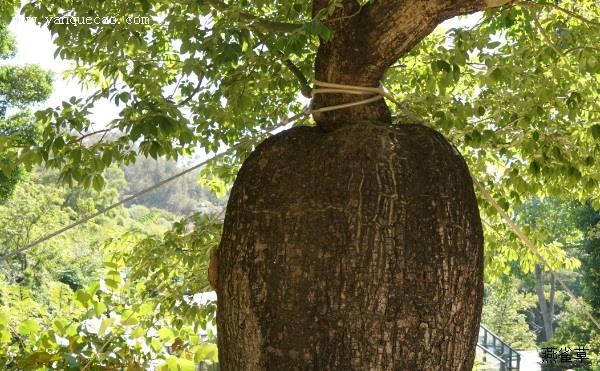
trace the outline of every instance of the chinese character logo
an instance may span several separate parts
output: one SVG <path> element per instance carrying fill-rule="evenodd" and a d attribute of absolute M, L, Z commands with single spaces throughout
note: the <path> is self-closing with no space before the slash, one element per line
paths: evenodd
<path fill-rule="evenodd" d="M 557 347 L 543 347 L 540 356 L 542 360 L 542 364 L 553 364 L 557 363 L 578 365 L 577 364 L 589 363 L 590 359 L 587 357 L 586 351 L 590 350 L 584 346 L 578 346 L 573 349 L 566 347 L 555 348 Z"/>

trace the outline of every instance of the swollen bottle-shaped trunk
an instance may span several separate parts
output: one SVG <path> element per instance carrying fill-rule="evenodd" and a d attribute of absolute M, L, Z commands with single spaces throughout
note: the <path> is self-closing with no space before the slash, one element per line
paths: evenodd
<path fill-rule="evenodd" d="M 477 204 L 468 170 L 462 157 L 439 133 L 420 125 L 378 125 L 362 123 L 343 127 L 328 133 L 318 128 L 300 127 L 287 130 L 263 142 L 242 166 L 231 192 L 218 259 L 218 328 L 219 356 L 222 370 L 472 370 L 483 296 L 483 237 Z"/>

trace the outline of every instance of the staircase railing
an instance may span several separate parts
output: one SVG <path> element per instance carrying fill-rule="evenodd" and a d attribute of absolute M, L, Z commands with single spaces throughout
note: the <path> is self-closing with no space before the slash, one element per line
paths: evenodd
<path fill-rule="evenodd" d="M 520 354 L 506 343 L 500 339 L 497 335 L 481 324 L 479 334 L 478 345 L 484 352 L 484 354 L 491 354 L 495 360 L 501 359 L 501 370 L 512 371 L 520 371 Z"/>
<path fill-rule="evenodd" d="M 486 364 L 495 366 L 497 365 L 492 362 L 488 361 L 488 356 L 492 358 L 497 364 L 498 368 L 499 371 L 505 371 L 506 369 L 506 361 L 503 359 L 497 356 L 489 350 L 481 345 L 477 343 L 477 347 L 482 350 L 483 354 L 483 362 Z"/>

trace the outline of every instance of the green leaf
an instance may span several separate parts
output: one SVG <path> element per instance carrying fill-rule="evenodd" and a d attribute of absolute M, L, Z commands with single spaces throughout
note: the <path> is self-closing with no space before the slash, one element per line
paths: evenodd
<path fill-rule="evenodd" d="M 28 337 L 32 337 L 39 332 L 40 328 L 38 324 L 35 320 L 30 319 L 23 322 L 22 322 L 18 329 L 18 333 L 24 336 Z"/>
<path fill-rule="evenodd" d="M 108 167 L 111 165 L 113 159 L 112 157 L 112 153 L 109 151 L 107 150 L 103 152 L 102 157 L 102 161 L 105 166 Z"/>
<path fill-rule="evenodd" d="M 11 336 L 10 332 L 8 328 L 0 325 L 0 343 L 9 343 L 11 340 Z"/>
<path fill-rule="evenodd" d="M 104 281 L 107 287 L 113 290 L 118 290 L 120 285 L 120 281 L 114 280 L 115 279 L 106 278 Z"/>
<path fill-rule="evenodd" d="M 530 164 L 530 170 L 533 174 L 538 175 L 540 172 L 541 167 L 540 166 L 539 162 L 535 161 L 532 161 Z"/>
<path fill-rule="evenodd" d="M 69 325 L 68 326 L 66 329 L 65 334 L 67 336 L 74 336 L 77 334 L 78 330 L 78 328 L 77 323 L 73 323 Z"/>
<path fill-rule="evenodd" d="M 500 68 L 494 68 L 490 74 L 490 78 L 491 77 L 493 81 L 500 82 L 504 81 L 505 79 L 505 73 L 504 69 Z"/>
<path fill-rule="evenodd" d="M 452 67 L 452 70 L 454 81 L 457 82 L 460 80 L 461 72 L 460 67 L 456 64 L 455 63 Z"/>
<path fill-rule="evenodd" d="M 0 308 L 0 325 L 7 325 L 9 321 L 9 319 L 8 315 L 5 310 L 2 309 L 4 308 Z"/>
<path fill-rule="evenodd" d="M 448 73 L 452 72 L 452 67 L 449 63 L 444 60 L 437 60 L 433 62 L 431 67 L 432 67 L 433 72 L 448 72 Z"/>
<path fill-rule="evenodd" d="M 94 190 L 96 190 L 98 192 L 102 190 L 104 186 L 105 182 L 103 176 L 101 175 L 96 175 L 93 177 L 93 181 L 92 183 Z"/>
<path fill-rule="evenodd" d="M 208 361 L 216 363 L 218 362 L 218 349 L 216 344 L 208 343 L 204 343 L 199 345 L 196 349 L 194 356 L 194 362 Z"/>
<path fill-rule="evenodd" d="M 594 124 L 590 129 L 592 135 L 594 139 L 600 139 L 600 124 Z"/>
<path fill-rule="evenodd" d="M 152 6 L 148 0 L 139 0 L 139 1 L 142 6 L 142 10 L 146 13 L 152 8 Z"/>
<path fill-rule="evenodd" d="M 82 151 L 78 148 L 73 148 L 75 149 L 71 150 L 70 155 L 71 161 L 73 165 L 77 165 L 80 164 L 82 155 Z"/>
<path fill-rule="evenodd" d="M 163 327 L 158 330 L 158 333 L 161 339 L 162 340 L 168 343 L 170 343 L 174 340 L 175 336 L 173 330 L 167 327 Z"/>
<path fill-rule="evenodd" d="M 227 193 L 228 186 L 226 182 L 221 178 L 212 173 L 201 172 L 201 173 L 198 179 L 198 183 L 202 186 L 208 187 L 215 195 L 220 198 L 225 196 Z"/>
<path fill-rule="evenodd" d="M 198 368 L 196 368 L 196 364 L 192 361 L 187 359 L 182 358 L 178 358 L 177 361 L 178 370 L 183 371 L 194 371 Z"/>
<path fill-rule="evenodd" d="M 110 329 L 115 320 L 115 318 L 107 318 L 102 320 L 98 331 L 98 336 L 104 336 Z"/>
<path fill-rule="evenodd" d="M 326 41 L 330 40 L 332 36 L 331 30 L 324 24 L 318 21 L 315 21 L 304 24 L 304 29 L 306 33 L 316 36 Z"/>
<path fill-rule="evenodd" d="M 153 314 L 154 310 L 154 306 L 152 303 L 146 302 L 148 303 L 144 303 L 139 307 L 138 312 L 140 316 L 147 316 Z"/>
<path fill-rule="evenodd" d="M 152 338 L 151 342 L 151 346 L 154 351 L 157 352 L 161 351 L 163 347 L 163 344 L 156 338 Z"/>
<path fill-rule="evenodd" d="M 103 302 L 96 302 L 94 308 L 94 314 L 99 316 L 106 312 L 107 307 L 106 306 Z"/>
<path fill-rule="evenodd" d="M 173 356 L 171 356 L 167 359 L 166 363 L 169 371 L 178 371 L 178 368 L 177 357 Z"/>
<path fill-rule="evenodd" d="M 120 266 L 120 265 L 113 261 L 106 261 L 102 263 L 104 264 L 103 265 L 108 268 L 113 268 L 111 269 L 116 270 L 121 267 Z"/>
<path fill-rule="evenodd" d="M 218 58 L 219 63 L 229 63 L 233 62 L 238 61 L 239 57 L 242 52 L 242 46 L 236 43 L 225 44 L 221 53 Z"/>
<path fill-rule="evenodd" d="M 145 336 L 146 332 L 146 329 L 141 327 L 137 327 L 139 328 L 134 329 L 131 334 L 131 338 L 139 338 Z"/>
<path fill-rule="evenodd" d="M 64 336 L 65 334 L 65 326 L 67 326 L 68 322 L 66 319 L 62 318 L 57 318 L 52 321 L 52 327 L 56 333 L 60 336 Z"/>
<path fill-rule="evenodd" d="M 487 48 L 492 49 L 494 49 L 501 45 L 502 44 L 498 41 L 492 41 L 494 42 L 489 42 L 487 46 Z"/>
<path fill-rule="evenodd" d="M 125 326 L 132 326 L 138 324 L 139 322 L 136 317 L 135 313 L 131 310 L 125 310 L 121 315 L 122 317 L 121 324 Z"/>
<path fill-rule="evenodd" d="M 74 297 L 75 301 L 82 306 L 82 307 L 87 308 L 91 301 L 92 297 L 88 292 L 83 289 L 80 289 L 75 292 Z"/>

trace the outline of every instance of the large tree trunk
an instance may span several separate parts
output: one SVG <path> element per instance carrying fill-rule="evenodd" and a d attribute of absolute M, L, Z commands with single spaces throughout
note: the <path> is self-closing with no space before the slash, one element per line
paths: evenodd
<path fill-rule="evenodd" d="M 382 100 L 372 104 L 315 115 L 318 128 L 299 127 L 281 133 L 263 142 L 241 167 L 230 196 L 218 258 L 217 276 L 219 360 L 224 370 L 472 370 L 483 295 L 483 239 L 477 204 L 468 170 L 462 158 L 441 135 L 421 125 L 390 126 L 390 113 Z M 320 47 L 315 64 L 317 80 L 375 87 L 389 64 L 412 47 L 445 18 L 499 4 L 503 1 L 375 1 L 361 9 L 354 0 L 345 0 L 329 24 L 335 37 Z M 333 94 L 321 96 L 314 103 L 318 107 L 354 100 L 356 96 Z M 315 15 L 329 1 L 314 0 Z"/>
<path fill-rule="evenodd" d="M 471 370 L 482 302 L 482 231 L 475 197 L 466 164 L 442 136 L 423 126 L 381 126 L 364 123 L 345 127 L 327 135 L 317 128 L 301 127 L 286 131 L 266 141 L 250 156 L 241 169 L 230 196 L 221 247 L 219 251 L 218 314 L 220 360 L 223 370 Z"/>

